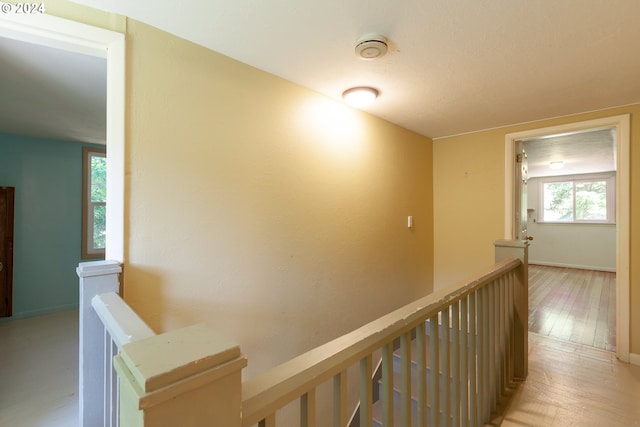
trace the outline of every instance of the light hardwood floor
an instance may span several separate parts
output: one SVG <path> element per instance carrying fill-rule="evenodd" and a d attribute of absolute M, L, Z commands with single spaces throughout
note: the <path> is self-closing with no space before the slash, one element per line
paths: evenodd
<path fill-rule="evenodd" d="M 78 422 L 78 310 L 69 311 L 0 323 L 0 427 L 76 427 Z"/>
<path fill-rule="evenodd" d="M 623 427 L 640 426 L 640 367 L 623 363 L 617 360 L 614 353 L 588 346 L 529 333 L 529 375 L 525 382 L 520 385 L 510 403 L 501 426 L 506 427 L 547 427 Z"/>
<path fill-rule="evenodd" d="M 508 407 L 501 427 L 542 426 L 606 426 L 615 427 L 640 426 L 640 367 L 619 362 L 615 355 L 615 273 L 531 265 L 529 265 L 529 375 L 526 381 L 519 386 Z"/>
<path fill-rule="evenodd" d="M 529 265 L 529 331 L 550 337 L 612 351 L 616 351 L 615 318 L 615 273 L 567 268 Z"/>

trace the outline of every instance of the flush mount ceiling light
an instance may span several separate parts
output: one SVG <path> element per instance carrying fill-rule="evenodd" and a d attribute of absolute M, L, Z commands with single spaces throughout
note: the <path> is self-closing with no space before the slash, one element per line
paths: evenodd
<path fill-rule="evenodd" d="M 354 87 L 347 90 L 343 92 L 342 96 L 345 101 L 350 105 L 357 107 L 364 107 L 370 105 L 377 97 L 379 93 L 377 89 L 370 87 Z"/>
<path fill-rule="evenodd" d="M 387 52 L 388 47 L 387 42 L 387 38 L 381 35 L 375 34 L 366 34 L 358 40 L 355 48 L 355 52 L 358 57 L 365 60 L 371 60 L 379 58 L 385 55 Z"/>
<path fill-rule="evenodd" d="M 559 169 L 563 168 L 564 164 L 563 161 L 553 161 L 549 163 L 549 167 L 553 169 Z"/>

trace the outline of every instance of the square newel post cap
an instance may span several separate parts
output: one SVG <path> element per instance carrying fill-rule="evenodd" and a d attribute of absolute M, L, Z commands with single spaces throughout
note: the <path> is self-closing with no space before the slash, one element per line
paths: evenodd
<path fill-rule="evenodd" d="M 81 278 L 114 274 L 118 274 L 122 272 L 122 266 L 119 262 L 110 260 L 104 260 L 102 261 L 98 261 L 84 262 L 80 263 L 76 269 L 77 275 Z"/>
<path fill-rule="evenodd" d="M 495 261 L 498 262 L 508 258 L 519 258 L 525 265 L 528 261 L 528 254 L 529 240 L 496 240 L 494 243 Z"/>
<path fill-rule="evenodd" d="M 192 387 L 196 388 L 233 373 L 239 373 L 247 364 L 247 359 L 242 355 L 238 344 L 223 336 L 206 323 L 202 323 L 137 341 L 127 344 L 122 347 L 120 356 L 122 363 L 135 383 L 135 388 L 141 398 L 140 408 L 148 407 L 181 394 Z"/>
<path fill-rule="evenodd" d="M 529 245 L 529 241 L 527 240 L 508 240 L 504 239 L 504 240 L 499 239 L 494 242 L 494 246 L 497 247 L 517 248 L 521 248 L 528 247 Z"/>

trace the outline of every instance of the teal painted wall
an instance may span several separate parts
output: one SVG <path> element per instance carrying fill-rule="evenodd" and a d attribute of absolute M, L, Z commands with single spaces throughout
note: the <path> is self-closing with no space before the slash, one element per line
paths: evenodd
<path fill-rule="evenodd" d="M 28 317 L 78 307 L 78 280 L 75 269 L 81 260 L 82 143 L 41 139 L 0 133 L 0 186 L 16 186 L 15 213 L 14 269 L 13 298 L 13 318 Z"/>

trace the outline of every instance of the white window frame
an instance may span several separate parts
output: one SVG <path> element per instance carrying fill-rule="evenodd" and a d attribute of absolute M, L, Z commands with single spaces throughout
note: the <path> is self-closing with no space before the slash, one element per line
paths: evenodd
<path fill-rule="evenodd" d="M 616 214 L 615 210 L 616 204 L 616 176 L 615 172 L 609 172 L 605 173 L 555 176 L 539 178 L 538 201 L 538 210 L 539 214 L 538 223 L 573 224 L 616 224 Z M 607 218 L 604 220 L 580 220 L 575 218 L 576 211 L 575 206 L 575 184 L 582 182 L 592 182 L 594 181 L 606 181 L 606 200 Z M 546 220 L 544 216 L 545 207 L 544 194 L 544 185 L 550 183 L 556 183 L 558 182 L 572 182 L 574 186 L 573 202 L 574 206 L 573 211 L 574 219 L 570 221 L 560 221 Z"/>
<path fill-rule="evenodd" d="M 106 157 L 106 149 L 83 147 L 82 153 L 82 210 L 82 251 L 81 255 L 83 259 L 103 259 L 105 256 L 105 248 L 94 248 L 94 215 L 96 206 L 106 206 L 108 202 L 93 202 L 91 196 L 91 179 L 92 175 L 91 166 L 93 157 Z"/>

